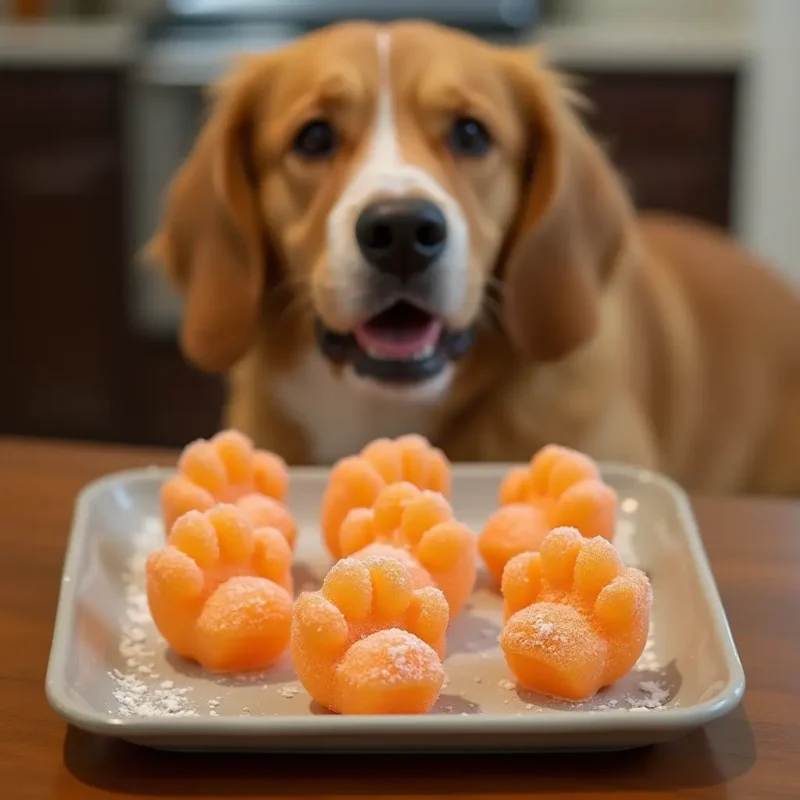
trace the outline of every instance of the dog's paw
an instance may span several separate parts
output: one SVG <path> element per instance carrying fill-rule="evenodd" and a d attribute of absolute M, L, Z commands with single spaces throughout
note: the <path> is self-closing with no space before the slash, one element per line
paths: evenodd
<path fill-rule="evenodd" d="M 450 465 L 441 451 L 433 447 L 422 436 L 408 435 L 394 440 L 386 439 L 377 439 L 363 449 L 359 455 L 343 459 L 334 465 L 322 501 L 321 525 L 326 543 L 332 554 L 338 558 L 344 556 L 339 547 L 340 527 L 351 510 L 359 508 L 371 508 L 382 489 L 389 485 L 400 482 L 408 482 L 421 489 L 429 489 L 448 496 L 450 489 Z"/>
<path fill-rule="evenodd" d="M 640 570 L 625 567 L 613 546 L 601 537 L 585 539 L 575 529 L 559 528 L 547 535 L 538 553 L 526 552 L 511 558 L 505 569 L 502 582 L 506 621 L 501 637 L 501 646 L 508 664 L 522 686 L 535 692 L 576 701 L 588 699 L 603 687 L 614 683 L 630 671 L 642 653 L 647 637 L 652 594 L 648 579 Z"/>
<path fill-rule="evenodd" d="M 201 439 L 191 443 L 183 451 L 178 462 L 176 475 L 164 483 L 161 492 L 161 505 L 166 530 L 170 529 L 179 516 L 191 510 L 206 511 L 219 503 L 234 503 L 249 495 L 264 496 L 283 503 L 288 487 L 288 470 L 283 460 L 271 452 L 255 449 L 251 440 L 237 431 L 227 429 L 208 440 Z"/>
<path fill-rule="evenodd" d="M 175 651 L 213 671 L 234 671 L 259 669 L 271 665 L 288 647 L 292 600 L 291 551 L 283 533 L 271 527 L 254 528 L 234 505 L 219 505 L 206 512 L 189 511 L 173 524 L 166 546 L 151 554 L 146 565 L 148 600 L 152 616 L 158 630 Z"/>
<path fill-rule="evenodd" d="M 414 589 L 411 577 L 403 565 L 394 559 L 376 558 L 361 560 L 345 558 L 331 568 L 320 591 L 304 593 L 296 601 L 292 618 L 291 644 L 293 660 L 300 680 L 311 696 L 322 705 L 339 713 L 354 714 L 425 713 L 436 702 L 444 680 L 442 662 L 448 617 L 448 606 L 443 594 L 436 588 Z"/>
<path fill-rule="evenodd" d="M 408 569 L 417 588 L 433 585 L 442 590 L 449 604 L 451 619 L 459 613 L 467 601 L 474 586 L 477 570 L 477 542 L 473 532 L 454 518 L 452 509 L 445 497 L 437 492 L 419 489 L 411 483 L 402 482 L 390 485 L 381 490 L 370 509 L 353 509 L 341 524 L 338 547 L 342 554 L 360 559 L 376 556 L 391 557 L 401 561 Z"/>

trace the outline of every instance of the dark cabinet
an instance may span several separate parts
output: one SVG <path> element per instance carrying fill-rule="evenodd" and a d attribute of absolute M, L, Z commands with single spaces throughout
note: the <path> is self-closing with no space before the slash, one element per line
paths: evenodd
<path fill-rule="evenodd" d="M 125 140 L 126 88 L 124 75 L 117 71 L 0 71 L 0 267 L 3 277 L 0 308 L 0 433 L 154 444 L 179 445 L 196 436 L 212 434 L 219 423 L 222 396 L 220 380 L 200 373 L 184 362 L 173 340 L 149 340 L 136 335 L 127 317 L 128 259 Z"/>
<path fill-rule="evenodd" d="M 0 352 L 0 428 L 12 433 L 106 439 L 119 435 L 123 413 L 119 401 L 119 349 L 123 347 L 123 302 L 121 266 L 124 249 L 124 220 L 118 78 L 114 76 L 25 74 L 0 73 L 0 249 L 3 277 Z"/>
<path fill-rule="evenodd" d="M 594 107 L 585 121 L 606 146 L 607 152 L 621 172 L 639 208 L 681 212 L 725 227 L 729 226 L 737 77 L 734 73 L 710 74 L 639 74 L 605 72 L 582 74 L 580 86 Z"/>
<path fill-rule="evenodd" d="M 125 137 L 126 88 L 124 75 L 113 71 L 58 70 L 0 71 L 0 347 L 0 433 L 79 438 L 146 444 L 180 445 L 193 438 L 212 434 L 219 424 L 223 393 L 222 380 L 197 372 L 183 360 L 173 339 L 147 339 L 135 333 L 127 318 L 126 290 L 128 266 Z M 736 75 L 639 74 L 603 72 L 583 75 L 581 87 L 596 107 L 586 118 L 625 177 L 639 208 L 678 210 L 723 225 L 728 225 Z"/>
<path fill-rule="evenodd" d="M 161 339 L 132 339 L 129 344 L 132 353 L 125 373 L 128 386 L 126 404 L 128 424 L 125 439 L 135 444 L 147 444 L 180 447 L 198 437 L 208 437 L 217 432 L 220 424 L 223 399 L 223 382 L 221 378 L 203 373 L 195 369 L 183 359 L 174 341 Z"/>

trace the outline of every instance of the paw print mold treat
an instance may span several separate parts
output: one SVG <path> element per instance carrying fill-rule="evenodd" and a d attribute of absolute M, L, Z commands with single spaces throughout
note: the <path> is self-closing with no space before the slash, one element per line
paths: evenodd
<path fill-rule="evenodd" d="M 539 553 L 526 552 L 512 558 L 504 569 L 502 584 L 506 620 L 500 642 L 508 665 L 520 684 L 531 691 L 576 702 L 588 699 L 603 687 L 613 684 L 629 672 L 640 657 L 646 643 L 652 599 L 652 590 L 646 575 L 638 569 L 626 568 L 613 545 L 601 537 L 586 539 L 575 529 L 561 527 L 551 532 L 542 543 Z"/>
<path fill-rule="evenodd" d="M 590 458 L 576 451 L 551 444 L 538 452 L 527 466 L 511 468 L 501 486 L 499 496 L 501 507 L 488 520 L 479 538 L 480 553 L 489 570 L 499 583 L 508 560 L 522 552 L 538 550 L 545 536 L 554 528 L 565 526 L 577 528 L 586 538 L 598 536 L 612 540 L 616 518 L 616 493 L 601 479 L 598 466 Z"/>
<path fill-rule="evenodd" d="M 179 458 L 176 475 L 164 483 L 160 494 L 165 527 L 168 531 L 178 517 L 190 510 L 206 511 L 218 503 L 234 503 L 253 494 L 284 502 L 288 486 L 288 471 L 282 459 L 270 452 L 255 449 L 251 440 L 236 430 L 226 430 L 208 440 L 197 440 L 186 447 Z"/>
<path fill-rule="evenodd" d="M 477 571 L 477 541 L 473 532 L 454 518 L 452 508 L 442 494 L 428 490 L 421 490 L 411 483 L 401 482 L 384 487 L 378 495 L 371 509 L 358 508 L 351 511 L 340 526 L 337 549 L 341 554 L 361 559 L 377 556 L 393 558 L 403 563 L 410 572 L 415 588 L 434 586 L 442 590 L 449 604 L 451 619 L 461 611 L 473 589 Z"/>
<path fill-rule="evenodd" d="M 283 533 L 272 527 L 253 528 L 243 513 L 233 505 L 221 504 L 206 512 L 190 511 L 178 518 L 172 528 L 166 546 L 151 554 L 146 565 L 148 603 L 155 625 L 174 651 L 215 672 L 245 671 L 269 667 L 289 646 L 292 602 L 291 551 Z"/>
<path fill-rule="evenodd" d="M 447 497 L 450 491 L 451 471 L 450 465 L 443 453 L 433 446 L 423 437 L 414 434 L 393 439 L 377 439 L 363 449 L 359 455 L 342 459 L 333 467 L 322 503 L 321 524 L 327 546 L 335 558 L 343 557 L 338 545 L 338 534 L 341 525 L 348 513 L 354 508 L 371 508 L 380 491 L 386 486 L 398 482 L 409 482 L 421 489 L 429 489 L 440 493 Z"/>
<path fill-rule="evenodd" d="M 292 617 L 291 640 L 292 658 L 300 681 L 312 697 L 324 707 L 343 714 L 416 714 L 428 712 L 437 700 L 444 681 L 443 659 L 449 608 L 442 592 L 435 588 L 414 589 L 409 571 L 395 559 L 375 557 L 362 560 L 345 558 L 331 568 L 320 591 L 303 593 L 296 601 Z"/>
<path fill-rule="evenodd" d="M 520 553 L 539 550 L 542 542 L 551 529 L 546 515 L 538 508 L 527 503 L 512 503 L 497 510 L 489 517 L 478 540 L 480 554 L 489 571 L 499 584 L 502 577 L 503 570 L 509 560 Z"/>

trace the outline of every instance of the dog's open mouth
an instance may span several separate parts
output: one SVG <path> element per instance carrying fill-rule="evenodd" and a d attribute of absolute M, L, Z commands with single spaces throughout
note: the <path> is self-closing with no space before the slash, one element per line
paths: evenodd
<path fill-rule="evenodd" d="M 356 343 L 370 357 L 380 360 L 416 361 L 427 358 L 434 354 L 442 334 L 444 326 L 441 320 L 410 304 L 401 302 L 393 305 L 383 312 L 361 324 L 354 331 Z"/>
<path fill-rule="evenodd" d="M 320 321 L 317 327 L 318 339 L 322 352 L 333 361 L 351 363 L 357 374 L 386 382 L 411 383 L 433 378 L 441 372 L 449 362 L 460 358 L 470 347 L 474 338 L 472 330 L 451 331 L 447 328 L 442 319 L 406 301 L 400 301 L 361 323 L 349 334 L 339 334 L 330 330 Z"/>

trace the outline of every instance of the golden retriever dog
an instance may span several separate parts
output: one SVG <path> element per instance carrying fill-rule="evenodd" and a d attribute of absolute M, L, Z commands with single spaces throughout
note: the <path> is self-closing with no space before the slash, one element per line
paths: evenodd
<path fill-rule="evenodd" d="M 499 48 L 457 31 L 419 21 L 384 25 L 350 23 L 325 28 L 282 50 L 247 59 L 215 90 L 214 106 L 195 147 L 175 178 L 151 250 L 186 297 L 181 347 L 196 366 L 230 376 L 226 421 L 293 463 L 332 463 L 378 437 L 417 431 L 459 461 L 522 461 L 549 441 L 579 448 L 597 459 L 631 462 L 669 474 L 692 491 L 800 494 L 800 300 L 793 290 L 721 233 L 692 221 L 637 215 L 615 169 L 579 119 L 580 97 L 532 51 Z"/>

